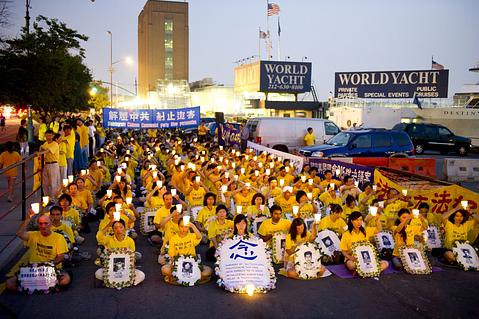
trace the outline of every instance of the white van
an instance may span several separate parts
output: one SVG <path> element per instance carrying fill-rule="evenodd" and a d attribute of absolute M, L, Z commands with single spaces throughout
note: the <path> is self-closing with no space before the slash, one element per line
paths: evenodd
<path fill-rule="evenodd" d="M 282 151 L 290 152 L 297 150 L 304 145 L 304 137 L 309 127 L 313 127 L 313 132 L 316 138 L 316 144 L 322 144 L 330 138 L 340 132 L 340 130 L 335 123 L 329 120 L 312 118 L 299 118 L 277 117 L 258 117 L 249 119 L 246 125 L 250 133 L 249 140 L 262 145 Z"/>

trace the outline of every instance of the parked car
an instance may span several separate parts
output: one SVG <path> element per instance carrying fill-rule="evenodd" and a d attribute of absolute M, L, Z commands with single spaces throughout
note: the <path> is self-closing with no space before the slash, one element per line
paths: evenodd
<path fill-rule="evenodd" d="M 312 127 L 316 140 L 316 144 L 321 144 L 333 136 L 340 132 L 340 130 L 335 123 L 329 120 L 312 118 L 298 118 L 276 117 L 258 117 L 249 119 L 246 125 L 250 133 L 249 139 L 254 142 L 278 150 L 288 152 L 289 150 L 301 148 L 304 144 L 303 140 L 308 127 Z"/>
<path fill-rule="evenodd" d="M 307 157 L 378 157 L 405 157 L 414 155 L 414 147 L 412 141 L 406 133 L 397 131 L 382 129 L 365 129 L 363 130 L 355 130 L 340 132 L 329 140 L 323 145 L 318 145 L 301 148 L 300 153 Z"/>
<path fill-rule="evenodd" d="M 422 123 L 399 123 L 393 127 L 393 130 L 402 131 L 406 132 L 411 139 L 414 145 L 416 154 L 421 154 L 426 150 L 433 150 L 441 152 L 443 154 L 447 154 L 451 152 L 455 152 L 464 157 L 472 149 L 471 139 L 466 137 L 456 135 L 446 127 L 438 124 Z"/>

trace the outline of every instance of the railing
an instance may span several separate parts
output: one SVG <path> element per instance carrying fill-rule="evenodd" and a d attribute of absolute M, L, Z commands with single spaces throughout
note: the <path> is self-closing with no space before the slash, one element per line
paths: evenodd
<path fill-rule="evenodd" d="M 44 159 L 44 154 L 47 152 L 38 152 L 34 154 L 24 158 L 19 162 L 11 165 L 7 167 L 0 170 L 0 178 L 7 171 L 11 169 L 18 169 L 19 165 L 21 168 L 21 179 L 16 181 L 13 186 L 15 189 L 15 186 L 21 184 L 21 200 L 16 202 L 11 206 L 9 210 L 5 212 L 0 215 L 0 221 L 16 210 L 21 204 L 22 208 L 22 220 L 25 220 L 27 211 L 27 200 L 33 196 L 39 191 L 41 192 L 41 196 L 43 196 L 42 179 L 43 175 Z M 33 189 L 28 195 L 27 193 L 26 186 L 27 180 L 31 178 L 35 178 L 36 174 L 40 174 L 39 183 L 39 188 Z M 32 169 L 32 174 L 27 176 L 27 163 L 30 161 L 35 161 L 40 155 L 41 159 L 40 164 L 36 171 L 34 163 Z M 0 193 L 0 199 L 8 195 L 8 186 L 6 191 Z"/>

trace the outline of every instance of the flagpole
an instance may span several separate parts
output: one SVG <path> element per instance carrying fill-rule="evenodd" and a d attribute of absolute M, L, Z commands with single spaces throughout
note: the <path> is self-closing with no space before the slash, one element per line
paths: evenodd
<path fill-rule="evenodd" d="M 259 27 L 258 40 L 258 59 L 261 60 L 261 27 Z"/>
<path fill-rule="evenodd" d="M 278 13 L 278 61 L 281 61 L 281 49 L 280 32 L 280 17 Z"/>
<path fill-rule="evenodd" d="M 267 58 L 268 62 L 270 60 L 271 52 L 271 47 L 272 45 L 269 28 L 269 19 L 268 10 L 269 0 L 266 0 L 267 4 L 266 8 L 267 8 L 266 12 L 267 20 L 267 32 L 268 38 L 267 53 Z"/>

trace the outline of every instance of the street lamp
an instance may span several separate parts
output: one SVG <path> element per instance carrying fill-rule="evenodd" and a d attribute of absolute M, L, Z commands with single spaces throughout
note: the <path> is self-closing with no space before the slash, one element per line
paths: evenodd
<path fill-rule="evenodd" d="M 110 37 L 110 69 L 109 67 L 110 75 L 110 104 L 113 109 L 113 79 L 112 81 L 113 73 L 113 67 L 112 48 L 112 33 L 111 31 L 107 31 Z"/>

